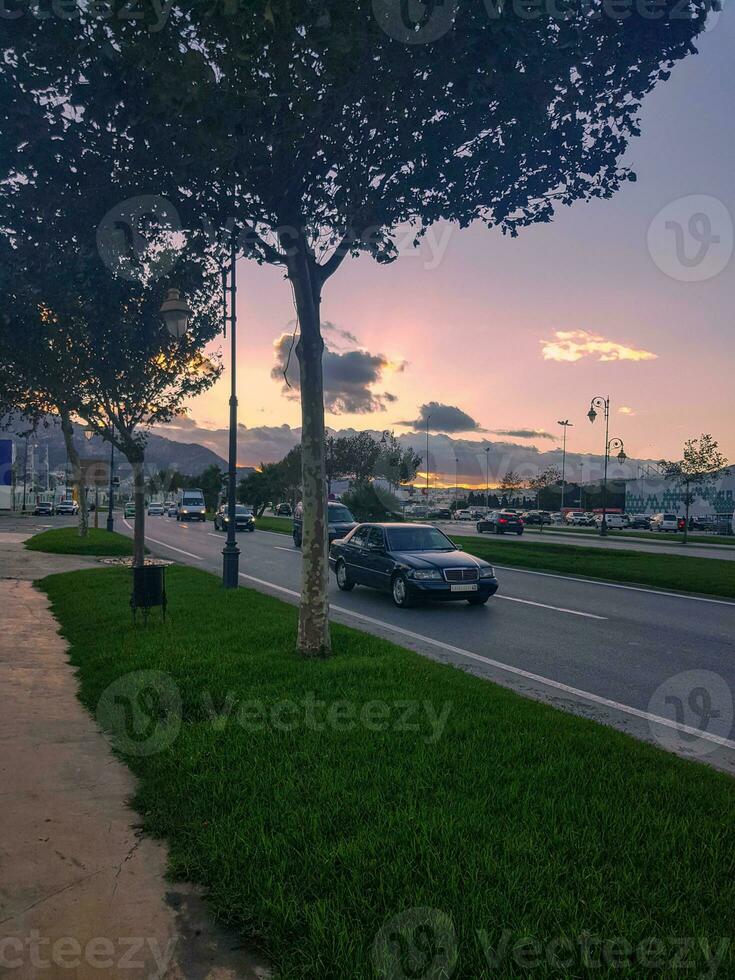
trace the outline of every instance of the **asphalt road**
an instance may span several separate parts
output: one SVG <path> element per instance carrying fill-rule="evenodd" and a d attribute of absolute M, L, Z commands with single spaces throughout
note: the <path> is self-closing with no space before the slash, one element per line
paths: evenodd
<path fill-rule="evenodd" d="M 525 530 L 523 535 L 512 534 L 492 535 L 493 541 L 511 542 L 524 541 L 542 544 L 570 544 L 579 546 L 617 550 L 632 550 L 665 555 L 676 554 L 690 557 L 713 558 L 724 560 L 735 560 L 735 538 L 733 545 L 715 544 L 711 545 L 695 543 L 685 545 L 666 540 L 666 535 L 662 533 L 660 539 L 649 541 L 643 538 L 626 537 L 613 531 L 605 538 L 592 534 L 547 530 L 540 532 L 535 528 Z M 477 535 L 476 522 L 436 522 L 438 526 L 448 534 L 473 536 Z"/>
<path fill-rule="evenodd" d="M 735 603 L 506 568 L 496 565 L 501 590 L 486 606 L 471 607 L 464 603 L 436 604 L 400 611 L 388 596 L 359 586 L 350 593 L 341 593 L 330 575 L 330 598 L 334 619 L 389 639 L 552 704 L 614 726 L 666 748 L 735 772 L 735 729 L 732 722 L 735 691 L 735 659 L 732 655 L 735 632 Z M 239 533 L 241 583 L 297 603 L 300 584 L 300 555 L 287 535 L 259 530 L 253 533 Z M 146 526 L 147 545 L 156 554 L 220 574 L 225 535 L 213 531 L 212 523 L 180 524 L 169 518 L 148 518 Z M 118 530 L 131 534 L 130 525 L 117 518 Z"/>

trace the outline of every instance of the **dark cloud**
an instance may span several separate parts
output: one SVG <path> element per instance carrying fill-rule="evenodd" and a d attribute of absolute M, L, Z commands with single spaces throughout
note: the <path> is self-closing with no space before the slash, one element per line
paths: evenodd
<path fill-rule="evenodd" d="M 382 383 L 383 373 L 386 369 L 402 371 L 406 364 L 393 364 L 382 354 L 372 354 L 363 349 L 331 349 L 326 342 L 323 358 L 324 398 L 326 410 L 333 414 L 364 414 L 386 411 L 386 405 L 397 400 L 391 393 L 376 391 L 374 387 Z M 285 333 L 275 342 L 276 363 L 272 369 L 271 378 L 283 382 L 283 392 L 289 397 L 298 397 L 299 383 L 298 359 L 292 349 L 294 345 L 294 333 Z M 343 342 L 352 345 L 359 343 L 353 334 L 327 322 L 322 326 L 332 347 Z"/>
<path fill-rule="evenodd" d="M 542 430 L 530 428 L 519 428 L 517 429 L 507 429 L 491 430 L 493 434 L 512 438 L 531 439 L 544 439 L 556 442 L 557 438 L 554 434 Z"/>
<path fill-rule="evenodd" d="M 461 432 L 481 432 L 485 431 L 475 419 L 457 407 L 436 402 L 430 402 L 420 406 L 418 419 L 397 422 L 396 425 L 407 426 L 417 429 L 425 429 L 427 424 L 427 417 L 429 417 L 429 430 L 436 432 L 454 433 Z"/>

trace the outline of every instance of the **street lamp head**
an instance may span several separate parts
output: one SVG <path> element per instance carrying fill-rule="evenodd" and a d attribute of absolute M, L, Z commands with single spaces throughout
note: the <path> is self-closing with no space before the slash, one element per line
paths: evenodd
<path fill-rule="evenodd" d="M 179 289 L 169 289 L 160 309 L 161 315 L 170 334 L 178 340 L 184 336 L 187 330 L 191 310 L 186 301 L 181 295 Z"/>
<path fill-rule="evenodd" d="M 594 423 L 597 416 L 597 412 L 595 410 L 594 406 L 591 406 L 589 411 L 587 414 L 588 420 L 589 418 L 590 423 Z"/>
<path fill-rule="evenodd" d="M 621 463 L 625 462 L 627 458 L 625 451 L 621 448 L 617 456 L 618 461 Z"/>
<path fill-rule="evenodd" d="M 94 437 L 95 431 L 92 426 L 87 426 L 84 430 L 84 436 L 87 441 L 89 441 Z"/>

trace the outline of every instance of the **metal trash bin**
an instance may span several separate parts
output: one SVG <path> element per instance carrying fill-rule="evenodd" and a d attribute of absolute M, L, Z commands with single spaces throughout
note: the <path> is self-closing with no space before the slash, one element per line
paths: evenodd
<path fill-rule="evenodd" d="M 139 608 L 143 613 L 144 623 L 146 623 L 150 609 L 154 607 L 161 607 L 164 622 L 165 620 L 167 601 L 165 583 L 165 566 L 156 564 L 145 564 L 145 565 L 132 568 L 133 576 L 133 590 L 130 601 L 134 623 L 136 619 L 136 614 Z"/>

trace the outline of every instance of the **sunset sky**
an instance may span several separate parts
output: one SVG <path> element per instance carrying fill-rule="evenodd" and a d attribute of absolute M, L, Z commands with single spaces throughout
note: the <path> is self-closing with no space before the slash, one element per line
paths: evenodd
<path fill-rule="evenodd" d="M 554 222 L 522 230 L 517 240 L 479 226 L 464 230 L 437 225 L 424 245 L 385 267 L 367 258 L 346 261 L 325 289 L 322 310 L 330 356 L 327 424 L 334 429 L 395 429 L 396 434 L 412 431 L 398 423 L 422 420 L 421 406 L 431 401 L 460 409 L 469 428 L 453 434 L 464 440 L 515 442 L 545 451 L 556 446 L 550 437 L 517 437 L 518 431 L 561 434 L 556 420 L 570 418 L 569 447 L 578 453 L 600 453 L 603 435 L 585 417 L 592 395 L 612 396 L 611 434 L 623 437 L 629 457 L 677 457 L 685 439 L 711 431 L 728 457 L 735 458 L 733 415 L 733 311 L 735 304 L 732 216 L 735 212 L 732 51 L 735 45 L 735 10 L 726 9 L 699 42 L 700 53 L 681 63 L 644 105 L 641 137 L 631 145 L 626 161 L 639 175 L 612 199 L 560 209 Z M 290 290 L 280 270 L 242 261 L 239 266 L 239 332 L 240 464 L 283 456 L 301 421 L 298 399 L 282 385 L 277 368 L 294 316 Z M 202 430 L 227 426 L 228 372 L 214 389 L 191 404 L 187 438 L 208 441 Z"/>

